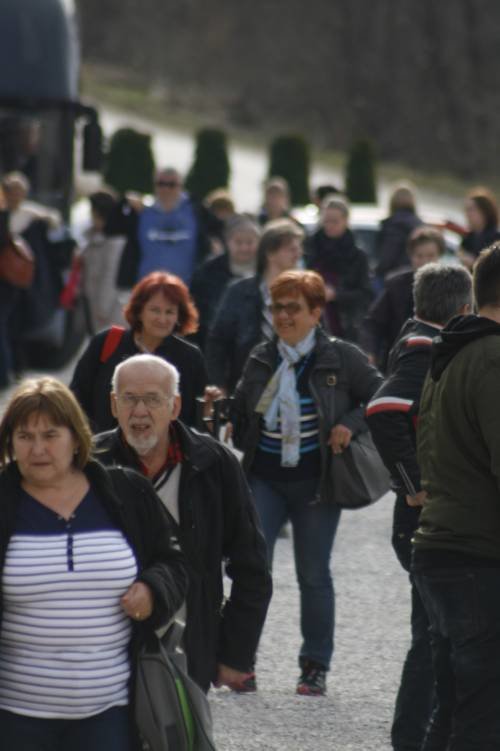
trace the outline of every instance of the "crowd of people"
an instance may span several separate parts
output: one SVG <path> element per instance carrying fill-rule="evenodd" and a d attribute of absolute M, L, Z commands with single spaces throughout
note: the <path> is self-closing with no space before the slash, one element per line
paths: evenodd
<path fill-rule="evenodd" d="M 396 187 L 377 236 L 374 260 L 358 246 L 347 199 L 330 185 L 317 189 L 318 225 L 303 228 L 291 212 L 288 186 L 282 178 L 269 179 L 258 215 L 238 214 L 228 191 L 216 191 L 200 206 L 189 197 L 175 168 L 157 171 L 153 204 L 134 194 L 119 200 L 105 189 L 90 196 L 91 224 L 80 252 L 90 337 L 77 362 L 68 388 L 51 376 L 24 380 L 13 390 L 0 421 L 0 483 L 3 501 L 0 528 L 0 737 L 20 751 L 63 748 L 132 751 L 138 743 L 129 713 L 136 655 L 142 643 L 176 617 L 185 623 L 183 642 L 189 674 L 204 692 L 221 685 L 241 693 L 258 690 L 258 646 L 272 592 L 273 551 L 282 526 L 290 521 L 300 603 L 297 694 L 324 696 L 334 648 L 335 598 L 330 560 L 343 504 L 332 478 L 333 458 L 347 456 L 353 439 L 370 433 L 390 476 L 395 496 L 392 544 L 411 586 L 411 641 L 395 703 L 391 740 L 394 751 L 487 751 L 500 748 L 500 724 L 496 702 L 500 692 L 500 609 L 494 594 L 500 562 L 499 460 L 497 447 L 497 336 L 500 330 L 500 238 L 496 200 L 486 188 L 472 189 L 465 201 L 467 224 L 454 265 L 442 262 L 446 244 L 440 230 L 419 218 L 414 190 L 407 183 Z M 46 235 L 58 218 L 23 205 L 30 185 L 17 174 L 4 177 L 0 221 L 0 241 L 20 233 L 28 240 Z M 0 389 L 23 367 L 15 358 L 24 293 L 0 280 Z M 225 427 L 215 431 L 214 406 L 224 404 Z M 224 575 L 231 580 L 225 595 Z"/>

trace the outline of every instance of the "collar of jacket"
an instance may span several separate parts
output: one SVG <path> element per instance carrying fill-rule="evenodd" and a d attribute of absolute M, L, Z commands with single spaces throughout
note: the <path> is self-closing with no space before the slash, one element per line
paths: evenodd
<path fill-rule="evenodd" d="M 339 370 L 341 363 L 338 348 L 342 341 L 328 335 L 319 325 L 316 329 L 316 343 L 315 347 L 316 361 L 313 369 L 326 369 Z M 278 362 L 277 337 L 274 337 L 272 341 L 264 342 L 256 347 L 250 357 L 259 361 L 265 364 L 273 371 L 277 368 Z"/>
<path fill-rule="evenodd" d="M 217 459 L 219 452 L 218 443 L 210 436 L 188 427 L 176 419 L 175 426 L 183 455 L 183 464 L 188 464 L 193 471 L 204 470 Z M 117 454 L 124 465 L 136 469 L 140 472 L 141 462 L 136 452 L 127 443 L 120 428 L 100 434 L 96 443 L 97 448 L 96 457 L 99 457 L 99 449 L 110 450 Z"/>

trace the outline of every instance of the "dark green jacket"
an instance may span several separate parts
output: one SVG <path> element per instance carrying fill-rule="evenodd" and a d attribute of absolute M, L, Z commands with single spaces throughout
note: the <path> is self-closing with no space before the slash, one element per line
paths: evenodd
<path fill-rule="evenodd" d="M 430 373 L 422 394 L 417 435 L 419 461 L 423 487 L 428 493 L 414 541 L 417 550 L 429 549 L 457 551 L 477 557 L 500 559 L 500 325 L 488 319 L 470 315 L 453 319 L 434 342 Z"/>

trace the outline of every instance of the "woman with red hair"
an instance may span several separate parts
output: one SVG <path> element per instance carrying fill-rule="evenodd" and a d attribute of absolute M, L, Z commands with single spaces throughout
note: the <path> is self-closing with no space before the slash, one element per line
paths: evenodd
<path fill-rule="evenodd" d="M 271 311 L 275 337 L 256 346 L 250 354 L 235 392 L 232 411 L 234 445 L 244 453 L 243 467 L 247 474 L 267 546 L 268 560 L 271 567 L 276 539 L 283 524 L 289 519 L 292 526 L 295 564 L 300 593 L 300 623 L 303 640 L 299 655 L 300 675 L 295 689 L 299 695 L 318 696 L 326 693 L 326 676 L 333 653 L 335 600 L 330 560 L 341 509 L 331 479 L 331 455 L 342 453 L 349 445 L 352 437 L 368 429 L 364 419 L 364 406 L 382 382 L 380 374 L 369 364 L 366 356 L 353 344 L 328 336 L 319 325 L 326 305 L 326 288 L 322 277 L 316 272 L 295 269 L 283 272 L 270 284 Z"/>
<path fill-rule="evenodd" d="M 92 338 L 76 366 L 70 386 L 90 420 L 95 433 L 113 428 L 116 423 L 111 413 L 110 402 L 111 380 L 116 365 L 135 354 L 150 353 L 161 357 L 175 366 L 180 372 L 180 391 L 182 398 L 181 420 L 192 426 L 196 421 L 196 397 L 203 395 L 207 384 L 207 373 L 204 359 L 198 347 L 186 341 L 183 336 L 196 332 L 198 327 L 198 314 L 187 288 L 180 278 L 174 275 L 158 271 L 148 275 L 135 285 L 124 311 L 129 329 L 114 326 L 98 333 Z"/>

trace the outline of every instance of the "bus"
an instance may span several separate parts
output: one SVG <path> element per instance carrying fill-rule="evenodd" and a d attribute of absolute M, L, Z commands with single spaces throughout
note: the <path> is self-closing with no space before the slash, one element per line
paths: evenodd
<path fill-rule="evenodd" d="M 99 171 L 101 156 L 101 131 L 96 110 L 79 99 L 80 57 L 76 12 L 73 0 L 0 0 L 1 35 L 0 54 L 0 177 L 12 171 L 22 172 L 28 179 L 31 187 L 28 200 L 58 211 L 67 228 L 74 196 L 75 171 Z M 36 320 L 25 333 L 31 366 L 53 368 L 59 367 L 73 355 L 85 335 L 85 325 L 82 302 L 76 295 L 71 306 L 61 307 L 58 300 L 71 266 L 72 243 L 67 235 L 54 240 L 58 251 L 50 254 L 52 260 L 57 259 L 58 269 L 51 269 L 54 275 L 52 309 L 46 306 L 47 320 Z M 30 296 L 44 294 L 36 280 Z"/>

